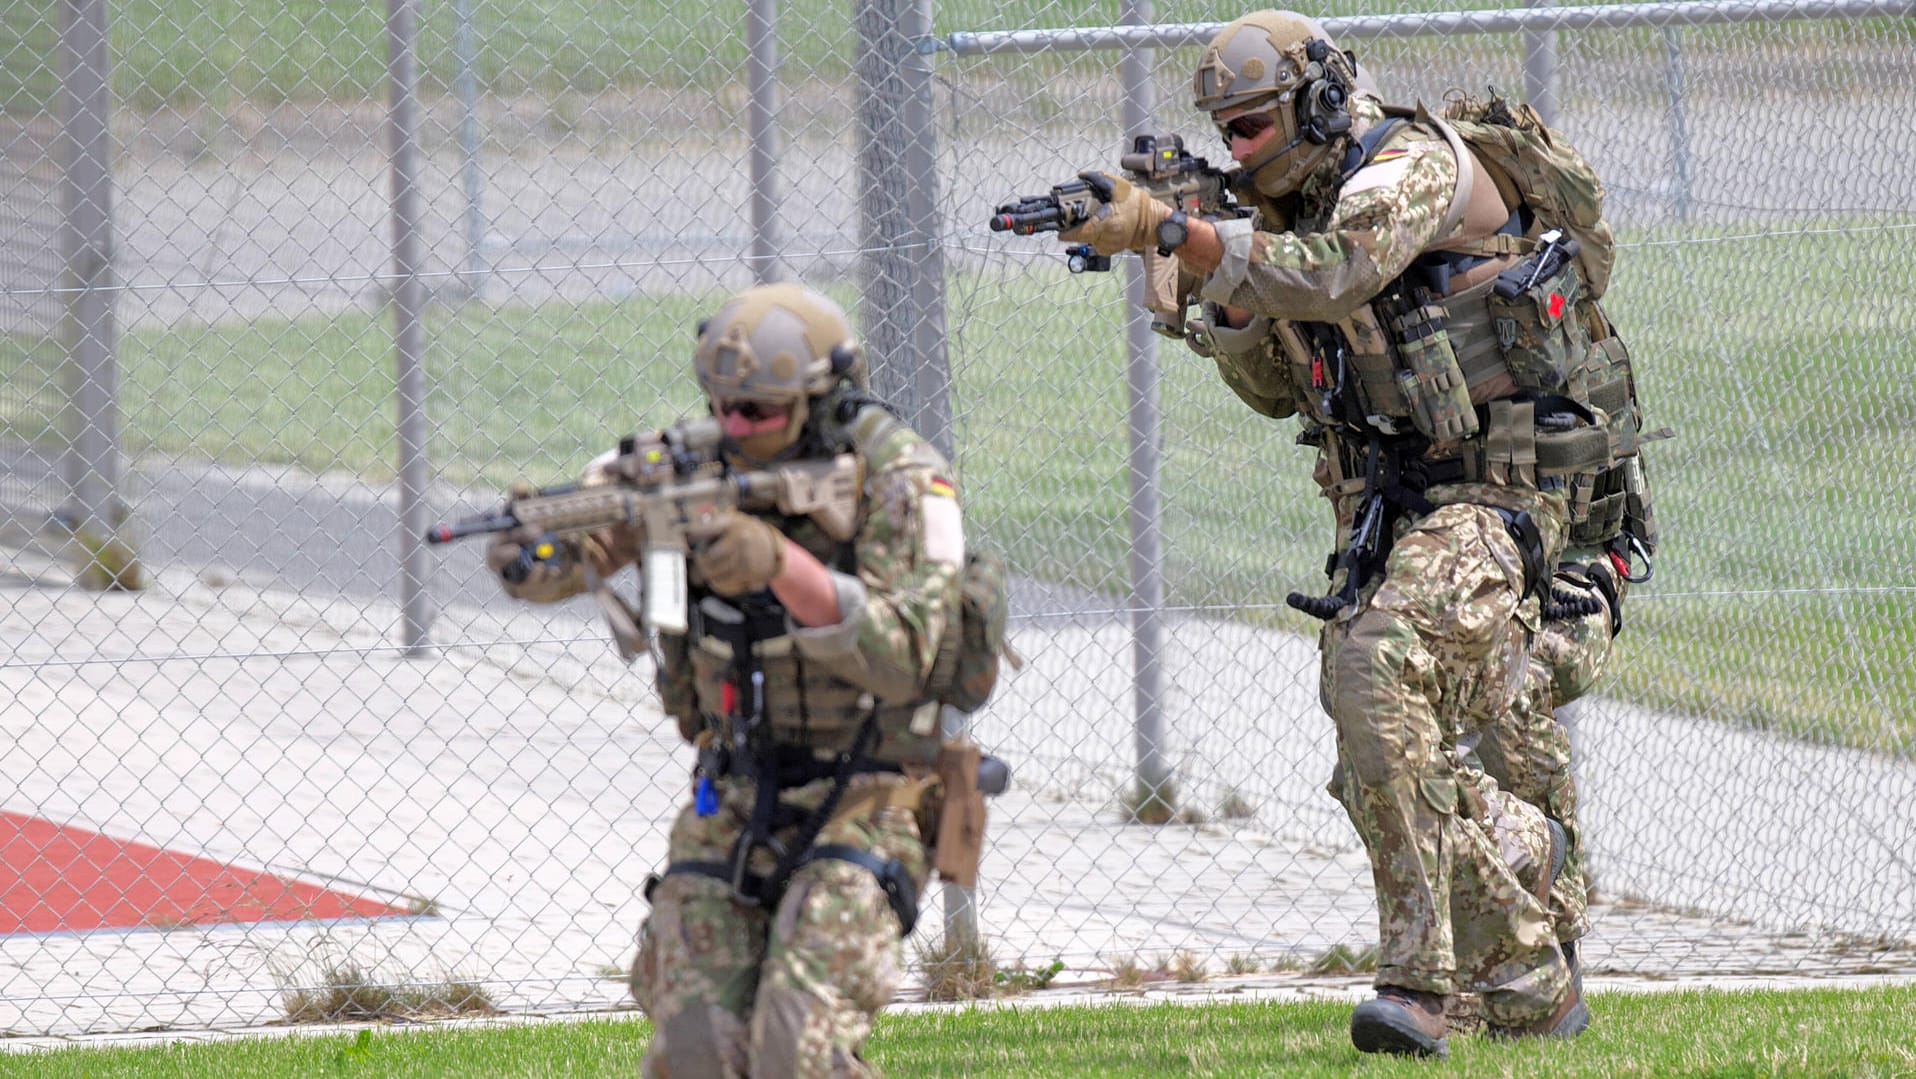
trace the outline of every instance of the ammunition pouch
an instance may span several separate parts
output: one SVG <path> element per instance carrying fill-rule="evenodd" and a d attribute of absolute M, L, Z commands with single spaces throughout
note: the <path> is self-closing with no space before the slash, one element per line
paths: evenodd
<path fill-rule="evenodd" d="M 1479 421 L 1471 406 L 1469 389 L 1445 326 L 1446 308 L 1418 290 L 1403 308 L 1391 314 L 1386 323 L 1396 342 L 1403 365 L 1396 375 L 1416 429 L 1434 442 L 1447 442 L 1467 438 L 1477 433 Z"/>

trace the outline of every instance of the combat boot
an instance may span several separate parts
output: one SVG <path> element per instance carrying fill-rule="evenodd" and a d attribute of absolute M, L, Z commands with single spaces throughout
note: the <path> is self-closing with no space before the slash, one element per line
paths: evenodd
<path fill-rule="evenodd" d="M 1422 1056 L 1448 1057 L 1445 999 L 1438 994 L 1390 986 L 1380 987 L 1376 997 L 1359 1005 L 1352 1014 L 1351 1036 L 1354 1046 L 1361 1052 Z"/>

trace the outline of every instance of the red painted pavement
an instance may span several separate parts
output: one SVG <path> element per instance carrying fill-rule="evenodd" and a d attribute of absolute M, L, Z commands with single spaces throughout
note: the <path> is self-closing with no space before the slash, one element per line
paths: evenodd
<path fill-rule="evenodd" d="M 36 818 L 0 811 L 0 934 L 384 916 L 410 913 L 389 904 L 218 862 L 122 840 Z"/>

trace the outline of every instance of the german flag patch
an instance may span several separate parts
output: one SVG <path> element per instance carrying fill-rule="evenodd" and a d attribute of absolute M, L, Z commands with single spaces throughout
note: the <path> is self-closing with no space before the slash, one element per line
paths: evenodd
<path fill-rule="evenodd" d="M 1400 147 L 1382 151 L 1370 159 L 1370 163 L 1379 163 L 1397 159 L 1408 155 L 1409 149 Z"/>
<path fill-rule="evenodd" d="M 926 561 L 962 567 L 965 560 L 965 544 L 961 515 L 952 483 L 945 477 L 933 475 L 920 502 L 922 529 L 923 556 Z"/>

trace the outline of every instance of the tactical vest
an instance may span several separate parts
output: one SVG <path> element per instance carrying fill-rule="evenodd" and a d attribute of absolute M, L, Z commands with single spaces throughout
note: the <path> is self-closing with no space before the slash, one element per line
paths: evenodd
<path fill-rule="evenodd" d="M 871 693 L 804 658 L 789 632 L 785 612 L 769 591 L 732 600 L 695 587 L 687 641 L 696 707 L 722 744 L 729 740 L 739 695 L 753 690 L 739 684 L 733 639 L 750 639 L 761 716 L 777 744 L 811 749 L 821 761 L 851 748 L 866 718 L 876 719 L 877 741 L 867 757 L 888 764 L 930 764 L 942 743 L 941 701 L 953 679 L 961 645 L 957 609 L 941 641 L 940 659 L 927 686 L 927 699 L 906 704 L 881 703 Z M 927 449 L 924 439 L 880 406 L 870 405 L 859 410 L 843 432 L 843 447 L 859 457 L 862 475 Z M 809 519 L 765 515 L 765 519 L 829 567 L 854 576 L 857 570 L 853 543 L 836 541 Z M 857 524 L 863 529 L 870 513 L 868 501 L 861 500 Z"/>
<path fill-rule="evenodd" d="M 1447 124 L 1420 109 L 1387 109 L 1345 162 L 1346 179 L 1420 128 L 1444 137 L 1460 164 L 1457 187 L 1435 243 L 1395 282 L 1339 323 L 1277 322 L 1274 331 L 1306 424 L 1322 428 L 1333 493 L 1351 493 L 1363 486 L 1363 450 L 1374 434 L 1415 443 L 1439 481 L 1565 490 L 1570 512 L 1571 545 L 1609 544 L 1625 531 L 1652 552 L 1657 531 L 1637 452 L 1642 433 L 1628 351 L 1603 312 L 1585 275 L 1607 282 L 1611 253 L 1601 216 L 1567 218 L 1559 188 L 1576 184 L 1602 198 L 1588 167 L 1559 183 L 1552 171 L 1575 151 L 1484 118 Z M 1553 230 L 1572 229 L 1602 250 L 1552 261 L 1539 241 Z M 1486 164 L 1486 158 L 1522 166 L 1516 179 Z M 1497 155 L 1471 152 L 1490 138 L 1504 138 Z M 1527 145 L 1545 146 L 1554 157 L 1517 151 Z"/>

